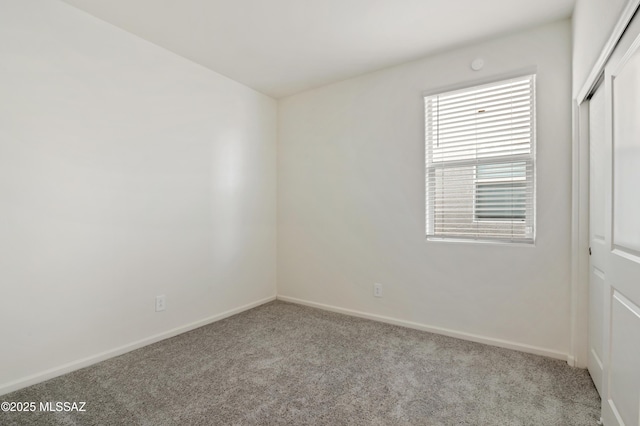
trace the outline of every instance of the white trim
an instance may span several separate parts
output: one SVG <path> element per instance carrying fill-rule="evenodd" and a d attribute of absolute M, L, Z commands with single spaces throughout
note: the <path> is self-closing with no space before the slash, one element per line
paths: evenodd
<path fill-rule="evenodd" d="M 427 325 L 380 315 L 363 312 L 309 301 L 287 296 L 278 295 L 277 299 L 283 301 L 312 307 L 356 317 L 363 318 L 404 327 L 433 333 L 503 348 L 539 355 L 570 362 L 570 355 L 557 351 L 525 344 L 453 330 L 440 327 Z"/>
<path fill-rule="evenodd" d="M 573 134 L 574 141 L 572 149 L 572 214 L 571 247 L 571 315 L 570 319 L 571 347 L 570 353 L 577 367 L 586 368 L 588 359 L 588 340 L 587 336 L 588 310 L 588 302 L 589 258 L 588 254 L 589 240 L 589 141 L 588 122 L 588 104 L 573 102 Z"/>
<path fill-rule="evenodd" d="M 276 299 L 276 295 L 253 302 L 179 327 L 109 350 L 65 364 L 4 384 L 0 385 L 0 396 L 71 372 L 126 353 L 198 328 L 215 322 L 267 303 Z"/>
<path fill-rule="evenodd" d="M 593 89 L 603 71 L 606 64 L 634 15 L 640 4 L 640 0 L 629 0 L 621 14 L 609 38 L 603 48 L 590 73 L 581 89 L 578 93 L 576 100 L 580 104 L 585 101 L 587 97 Z"/>
<path fill-rule="evenodd" d="M 534 240 L 510 241 L 482 239 L 455 238 L 449 237 L 437 237 L 425 236 L 425 241 L 429 243 L 433 242 L 442 243 L 450 243 L 473 244 L 488 245 L 510 247 L 521 247 L 536 248 L 536 243 Z"/>

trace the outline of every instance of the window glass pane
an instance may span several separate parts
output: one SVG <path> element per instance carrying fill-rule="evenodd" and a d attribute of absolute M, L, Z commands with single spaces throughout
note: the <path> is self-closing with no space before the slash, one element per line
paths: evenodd
<path fill-rule="evenodd" d="M 520 162 L 518 163 L 490 164 L 482 164 L 477 166 L 477 174 L 476 176 L 477 180 L 498 180 L 496 179 L 505 180 L 521 180 L 526 178 L 526 162 Z"/>
<path fill-rule="evenodd" d="M 526 182 L 502 182 L 498 183 L 476 183 L 475 216 L 476 220 L 524 220 L 526 216 Z"/>

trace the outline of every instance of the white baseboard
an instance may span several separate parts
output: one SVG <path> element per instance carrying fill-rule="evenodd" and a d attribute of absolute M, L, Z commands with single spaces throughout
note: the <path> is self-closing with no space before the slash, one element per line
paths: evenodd
<path fill-rule="evenodd" d="M 140 348 L 175 336 L 212 323 L 226 318 L 269 302 L 275 300 L 276 295 L 253 302 L 191 323 L 122 346 L 87 357 L 38 373 L 4 384 L 0 385 L 0 396 L 56 377 L 129 352 Z"/>
<path fill-rule="evenodd" d="M 277 299 L 282 301 L 309 306 L 325 310 L 362 318 L 419 330 L 475 342 L 543 356 L 566 361 L 570 363 L 573 359 L 568 354 L 548 349 L 520 343 L 462 332 L 444 328 L 422 324 L 374 314 L 318 303 L 286 296 L 278 295 Z"/>

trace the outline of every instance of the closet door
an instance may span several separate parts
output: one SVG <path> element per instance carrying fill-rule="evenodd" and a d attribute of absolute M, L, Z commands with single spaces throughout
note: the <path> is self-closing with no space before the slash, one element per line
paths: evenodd
<path fill-rule="evenodd" d="M 604 290 L 603 367 L 602 395 L 603 407 L 603 418 L 607 426 L 619 425 L 640 426 L 640 21 L 636 15 L 605 69 L 604 87 L 605 103 L 605 142 L 602 171 L 605 194 L 604 233 L 603 253 L 596 254 L 593 246 L 593 262 L 598 268 L 598 279 L 602 280 Z M 602 268 L 598 267 L 597 256 L 602 256 Z"/>

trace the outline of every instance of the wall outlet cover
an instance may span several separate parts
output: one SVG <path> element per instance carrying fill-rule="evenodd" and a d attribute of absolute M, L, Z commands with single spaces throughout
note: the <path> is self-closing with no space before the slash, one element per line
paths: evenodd
<path fill-rule="evenodd" d="M 166 308 L 166 299 L 165 295 L 159 295 L 157 296 L 156 297 L 156 303 L 155 308 L 156 312 L 164 311 Z"/>
<path fill-rule="evenodd" d="M 373 289 L 373 293 L 374 297 L 382 297 L 382 284 L 376 283 L 375 282 Z"/>

